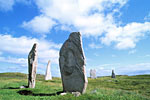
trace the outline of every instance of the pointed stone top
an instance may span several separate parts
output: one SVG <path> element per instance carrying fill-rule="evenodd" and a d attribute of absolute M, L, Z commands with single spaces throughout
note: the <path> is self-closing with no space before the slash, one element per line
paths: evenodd
<path fill-rule="evenodd" d="M 72 37 L 74 38 L 79 37 L 81 36 L 80 32 L 72 32 L 69 36 L 69 38 Z"/>
<path fill-rule="evenodd" d="M 81 44 L 82 39 L 81 41 L 81 36 L 80 32 L 72 32 L 69 36 L 69 40 L 73 42 L 75 42 L 73 43 L 80 45 L 78 44 L 82 45 Z"/>
<path fill-rule="evenodd" d="M 52 60 L 48 60 L 48 63 L 52 62 L 50 61 Z"/>
<path fill-rule="evenodd" d="M 114 70 L 111 71 L 114 73 Z"/>
<path fill-rule="evenodd" d="M 37 47 L 37 43 L 34 43 L 33 47 L 36 48 Z"/>
<path fill-rule="evenodd" d="M 35 50 L 37 47 L 37 43 L 34 43 L 32 49 L 33 50 Z"/>
<path fill-rule="evenodd" d="M 37 45 L 37 43 L 34 43 L 34 45 Z"/>

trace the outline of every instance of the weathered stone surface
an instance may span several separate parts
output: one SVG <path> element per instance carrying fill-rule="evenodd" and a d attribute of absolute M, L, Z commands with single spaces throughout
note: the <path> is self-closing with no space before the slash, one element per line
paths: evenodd
<path fill-rule="evenodd" d="M 28 73 L 29 71 L 28 78 L 28 88 L 34 88 L 35 86 L 36 75 L 37 65 L 37 44 L 35 43 L 32 48 L 28 56 Z"/>
<path fill-rule="evenodd" d="M 46 71 L 45 76 L 45 80 L 52 80 L 51 70 L 50 65 L 50 59 L 48 62 Z"/>
<path fill-rule="evenodd" d="M 112 72 L 112 76 L 110 77 L 115 78 L 116 78 L 114 71 L 113 69 Z"/>
<path fill-rule="evenodd" d="M 95 69 L 91 69 L 90 72 L 90 78 L 94 79 L 98 78 L 96 76 L 96 70 Z"/>
<path fill-rule="evenodd" d="M 65 42 L 61 48 L 60 53 L 59 63 L 61 74 L 63 86 L 63 91 L 66 92 L 78 92 L 83 93 L 87 90 L 86 89 L 88 82 L 86 75 L 85 68 L 85 59 L 83 50 L 82 45 L 81 34 L 78 32 L 74 32 L 70 34 L 69 38 Z"/>

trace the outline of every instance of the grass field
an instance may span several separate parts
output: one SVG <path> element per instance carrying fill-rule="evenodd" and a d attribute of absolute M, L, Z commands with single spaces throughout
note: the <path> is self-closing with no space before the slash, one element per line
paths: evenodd
<path fill-rule="evenodd" d="M 103 77 L 95 79 L 88 79 L 89 81 L 86 93 L 78 97 L 73 96 L 73 95 L 68 93 L 67 95 L 63 96 L 56 94 L 61 91 L 62 91 L 62 86 L 61 79 L 59 78 L 53 78 L 53 80 L 49 81 L 45 81 L 43 75 L 37 75 L 36 84 L 36 88 L 32 89 L 27 88 L 25 89 L 19 89 L 19 87 L 23 85 L 27 85 L 27 76 L 26 74 L 18 73 L 0 73 L 0 100 L 150 100 L 150 75 L 127 76 L 117 76 L 117 78 L 116 79 L 112 79 L 109 77 Z"/>

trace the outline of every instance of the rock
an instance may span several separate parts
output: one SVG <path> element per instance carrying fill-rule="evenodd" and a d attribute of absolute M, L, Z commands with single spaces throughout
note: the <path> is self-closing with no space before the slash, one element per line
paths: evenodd
<path fill-rule="evenodd" d="M 65 42 L 61 48 L 60 53 L 59 63 L 61 74 L 63 87 L 63 91 L 66 92 L 78 92 L 83 93 L 87 90 L 86 89 L 88 82 L 86 75 L 85 68 L 85 59 L 83 50 L 82 45 L 81 34 L 78 32 L 74 32 L 70 34 L 69 38 Z"/>
<path fill-rule="evenodd" d="M 76 97 L 80 96 L 82 94 L 79 92 L 72 92 L 72 94 Z"/>
<path fill-rule="evenodd" d="M 95 69 L 91 69 L 90 72 L 90 78 L 94 79 L 98 78 L 96 76 L 96 70 Z"/>
<path fill-rule="evenodd" d="M 60 93 L 60 95 L 63 95 L 61 96 L 68 94 L 64 92 L 65 93 Z"/>
<path fill-rule="evenodd" d="M 107 80 L 108 82 L 112 82 L 112 80 Z"/>
<path fill-rule="evenodd" d="M 32 48 L 28 56 L 28 73 L 29 71 L 28 78 L 28 87 L 30 88 L 34 88 L 35 86 L 36 75 L 37 65 L 37 44 L 35 43 Z"/>
<path fill-rule="evenodd" d="M 91 91 L 91 94 L 96 94 L 97 92 L 96 88 L 95 90 Z"/>
<path fill-rule="evenodd" d="M 46 71 L 45 76 L 45 80 L 52 80 L 51 72 L 50 65 L 50 59 L 48 62 Z"/>
<path fill-rule="evenodd" d="M 27 86 L 20 86 L 20 89 L 25 88 L 27 88 Z"/>
<path fill-rule="evenodd" d="M 111 78 L 116 78 L 114 71 L 115 70 L 112 70 L 112 74 Z"/>

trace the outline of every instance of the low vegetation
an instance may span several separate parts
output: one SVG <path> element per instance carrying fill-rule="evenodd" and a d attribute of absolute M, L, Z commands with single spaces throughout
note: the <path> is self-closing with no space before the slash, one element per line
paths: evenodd
<path fill-rule="evenodd" d="M 116 80 L 109 77 L 101 77 L 96 79 L 92 79 L 88 78 L 89 82 L 86 93 L 78 97 L 73 96 L 73 95 L 68 93 L 67 95 L 63 96 L 59 95 L 59 94 L 62 90 L 62 86 L 61 79 L 59 78 L 53 78 L 53 80 L 49 81 L 45 81 L 43 75 L 37 75 L 36 84 L 36 88 L 32 89 L 27 88 L 25 89 L 19 89 L 19 87 L 23 85 L 27 85 L 27 76 L 26 74 L 18 73 L 0 73 L 0 100 L 150 100 L 150 75 L 127 76 L 117 76 Z"/>

